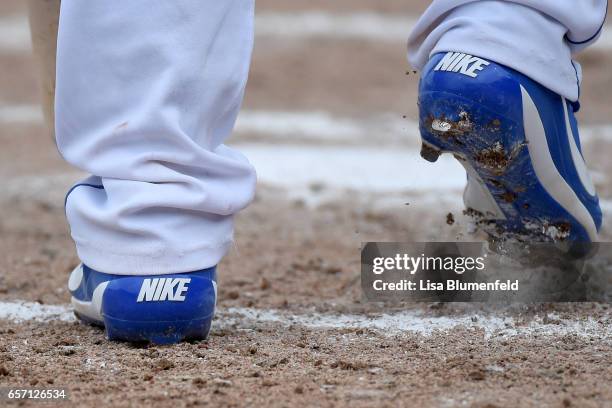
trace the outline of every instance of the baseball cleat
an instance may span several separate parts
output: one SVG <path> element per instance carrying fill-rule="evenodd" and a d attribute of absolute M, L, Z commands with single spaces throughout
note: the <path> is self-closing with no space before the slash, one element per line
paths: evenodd
<path fill-rule="evenodd" d="M 198 340 L 207 338 L 215 311 L 217 292 L 215 267 L 195 272 L 163 275 L 145 276 L 114 275 L 101 273 L 81 264 L 71 274 L 68 285 L 72 297 L 71 301 L 77 318 L 86 323 L 105 327 L 107 339 L 132 342 L 148 342 L 158 344 L 171 344 L 186 340 Z"/>
<path fill-rule="evenodd" d="M 474 218 L 475 224 L 494 240 L 516 239 L 520 242 L 553 242 L 566 250 L 596 241 L 602 222 L 602 215 L 597 195 L 582 155 L 574 109 L 578 106 L 514 70 L 485 59 L 458 52 L 434 54 L 423 71 L 419 87 L 420 129 L 423 145 L 422 156 L 433 163 L 441 153 L 451 153 L 466 169 L 468 182 L 464 194 L 466 213 Z"/>

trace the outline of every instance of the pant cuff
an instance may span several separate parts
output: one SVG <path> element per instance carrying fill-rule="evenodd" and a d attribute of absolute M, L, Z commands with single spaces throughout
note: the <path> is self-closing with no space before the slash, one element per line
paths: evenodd
<path fill-rule="evenodd" d="M 77 244 L 77 253 L 82 262 L 91 268 L 102 273 L 122 275 L 157 275 L 192 272 L 208 268 L 217 265 L 229 250 L 233 242 L 229 241 L 216 247 L 200 248 L 191 252 L 181 253 L 171 253 L 155 256 L 110 253 L 102 248 Z"/>

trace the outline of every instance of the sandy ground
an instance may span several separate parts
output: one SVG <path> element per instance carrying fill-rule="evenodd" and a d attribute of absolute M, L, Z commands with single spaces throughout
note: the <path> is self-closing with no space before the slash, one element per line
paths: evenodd
<path fill-rule="evenodd" d="M 419 165 L 407 158 L 406 173 L 387 174 L 387 178 L 406 178 L 406 188 L 381 188 L 366 183 L 338 182 L 353 169 L 314 161 L 310 165 L 329 169 L 329 174 L 297 183 L 279 176 L 291 169 L 278 153 L 326 146 L 327 156 L 356 154 L 357 148 L 412 152 L 418 145 L 414 126 L 417 77 L 405 61 L 404 43 L 312 38 L 294 41 L 266 36 L 258 37 L 244 109 L 274 119 L 276 111 L 300 113 L 305 129 L 288 128 L 275 135 L 257 129 L 249 121 L 232 142 L 277 163 L 277 168 L 262 168 L 256 202 L 238 217 L 235 249 L 221 264 L 219 314 L 209 341 L 166 347 L 142 347 L 106 342 L 102 330 L 77 324 L 66 311 L 70 300 L 65 281 L 77 261 L 63 214 L 63 193 L 80 175 L 63 162 L 30 106 L 37 104 L 35 68 L 27 50 L 0 51 L 0 113 L 10 108 L 24 119 L 0 122 L 0 208 L 0 386 L 47 388 L 68 387 L 71 405 L 126 406 L 355 406 L 507 407 L 514 406 L 593 407 L 612 406 L 611 314 L 607 305 L 579 304 L 494 306 L 457 304 L 432 304 L 389 306 L 364 303 L 359 286 L 359 250 L 363 241 L 469 240 L 460 213 L 459 190 L 439 178 L 434 189 L 410 188 L 411 180 L 427 174 L 407 174 Z M 612 56 L 593 50 L 581 57 L 585 72 L 581 121 L 591 132 L 584 149 L 605 203 L 612 197 L 609 156 L 611 140 L 609 109 L 612 99 Z M 428 2 L 345 0 L 333 2 L 258 0 L 258 13 L 296 13 L 310 11 L 338 14 L 354 12 L 399 13 L 414 17 Z M 328 136 L 331 118 L 360 124 L 365 134 L 345 139 Z M 9 307 L 22 304 L 61 307 L 58 315 L 9 316 Z M 24 5 L 15 0 L 0 3 L 0 18 L 22 15 Z M 396 134 L 386 129 L 380 118 L 399 122 Z M 454 226 L 445 225 L 448 211 L 458 214 Z M 328 119 L 313 126 L 313 111 Z M 607 223 L 602 238 L 610 240 Z"/>

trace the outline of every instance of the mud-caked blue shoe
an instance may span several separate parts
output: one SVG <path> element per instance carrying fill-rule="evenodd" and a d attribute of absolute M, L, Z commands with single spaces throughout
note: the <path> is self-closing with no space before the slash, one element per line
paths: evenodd
<path fill-rule="evenodd" d="M 76 316 L 84 322 L 104 326 L 108 339 L 132 342 L 149 342 L 157 344 L 169 344 L 187 340 L 197 340 L 207 338 L 215 311 L 217 291 L 215 267 L 195 272 L 152 276 L 137 276 L 115 275 L 100 273 L 82 264 L 77 266 L 70 276 L 68 286 L 72 296 L 72 302 Z"/>
<path fill-rule="evenodd" d="M 423 143 L 422 156 L 429 161 L 435 161 L 441 153 L 450 152 L 467 170 L 468 182 L 464 195 L 466 213 L 474 217 L 478 226 L 495 238 L 502 239 L 513 238 L 523 242 L 554 242 L 562 246 L 571 247 L 583 242 L 587 245 L 596 240 L 602 223 L 602 215 L 597 195 L 582 155 L 575 112 L 578 106 L 514 70 L 485 59 L 459 52 L 435 54 L 423 70 L 419 87 L 420 130 Z"/>

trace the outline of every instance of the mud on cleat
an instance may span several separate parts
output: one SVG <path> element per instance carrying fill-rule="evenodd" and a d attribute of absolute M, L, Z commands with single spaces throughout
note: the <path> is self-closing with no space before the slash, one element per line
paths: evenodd
<path fill-rule="evenodd" d="M 158 344 L 171 344 L 186 340 L 198 340 L 207 338 L 215 311 L 217 291 L 216 286 L 216 267 L 189 273 L 147 276 L 113 275 L 98 272 L 84 265 L 78 265 L 70 276 L 68 286 L 71 293 L 75 315 L 83 322 L 105 327 L 108 339 L 132 342 L 148 342 Z"/>
<path fill-rule="evenodd" d="M 440 150 L 439 150 L 432 146 L 427 144 L 428 143 L 423 142 L 420 154 L 422 158 L 428 161 L 433 163 L 437 161 L 439 158 L 441 154 Z"/>
<path fill-rule="evenodd" d="M 419 87 L 420 128 L 423 144 L 423 157 L 433 162 L 438 153 L 452 153 L 466 169 L 468 181 L 464 196 L 467 214 L 473 217 L 476 225 L 497 240 L 515 239 L 524 242 L 553 242 L 569 251 L 573 248 L 587 247 L 596 240 L 602 223 L 602 215 L 597 195 L 582 155 L 577 124 L 572 103 L 516 71 L 488 60 L 459 52 L 434 54 L 423 71 Z"/>

